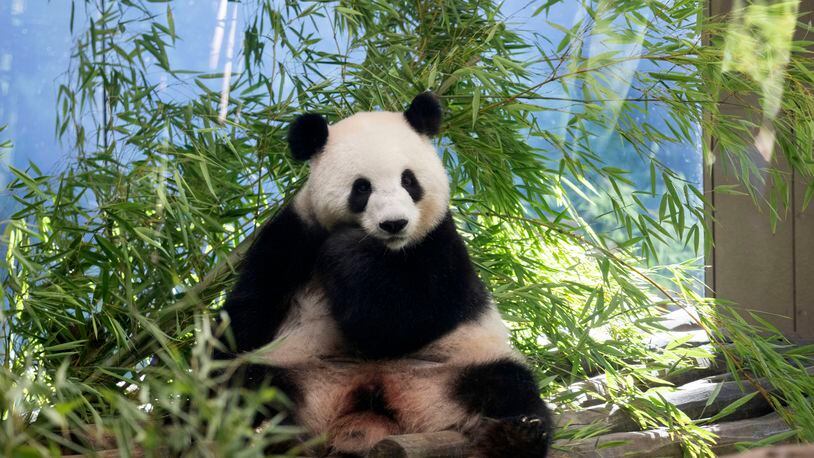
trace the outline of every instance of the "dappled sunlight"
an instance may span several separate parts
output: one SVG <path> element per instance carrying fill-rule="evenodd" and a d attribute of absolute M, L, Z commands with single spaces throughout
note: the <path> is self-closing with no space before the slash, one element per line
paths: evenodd
<path fill-rule="evenodd" d="M 736 0 L 725 38 L 724 50 L 722 66 L 723 72 L 739 72 L 747 75 L 761 86 L 761 102 L 764 118 L 770 120 L 774 119 L 780 110 L 784 87 L 786 67 L 789 63 L 792 41 L 798 14 L 799 0 L 794 0 L 771 3 L 760 1 L 744 6 L 742 0 Z"/>
<path fill-rule="evenodd" d="M 762 158 L 765 164 L 770 164 L 774 151 L 776 136 L 774 128 L 769 124 L 764 124 L 759 129 L 754 141 L 754 146 Z"/>
<path fill-rule="evenodd" d="M 643 42 L 648 32 L 648 22 L 643 20 L 622 25 L 615 22 L 622 23 L 625 18 L 621 16 L 615 21 L 600 21 L 595 28 L 593 37 L 590 43 L 590 56 L 587 62 L 587 68 L 597 68 L 596 77 L 600 79 L 603 83 L 596 85 L 600 92 L 594 96 L 603 100 L 602 109 L 607 113 L 605 129 L 597 143 L 598 148 L 605 149 L 611 136 L 615 133 L 620 114 L 627 109 L 626 105 L 630 103 L 628 99 L 642 60 L 638 58 L 643 53 Z M 652 20 L 652 14 L 644 8 L 641 15 L 648 20 Z M 627 35 L 624 40 L 618 40 L 618 33 L 620 29 L 625 31 Z"/>
<path fill-rule="evenodd" d="M 225 122 L 229 105 L 229 97 L 231 89 L 231 82 L 236 43 L 238 10 L 241 4 L 235 3 L 232 7 L 232 13 L 229 22 L 229 34 L 226 49 L 225 64 L 224 62 L 223 76 L 219 109 L 218 120 L 221 123 Z"/>
<path fill-rule="evenodd" d="M 222 47 L 223 39 L 225 31 L 228 0 L 220 0 L 218 7 L 216 21 L 216 26 L 214 30 L 210 47 L 209 64 L 209 69 L 213 70 L 217 67 Z"/>

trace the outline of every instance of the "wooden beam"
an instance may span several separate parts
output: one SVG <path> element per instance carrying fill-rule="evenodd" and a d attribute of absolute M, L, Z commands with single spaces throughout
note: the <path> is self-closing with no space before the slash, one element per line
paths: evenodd
<path fill-rule="evenodd" d="M 773 447 L 768 447 L 752 450 L 734 455 L 729 455 L 723 458 L 809 458 L 814 456 L 814 444 L 796 444 L 794 445 L 789 445 Z"/>
<path fill-rule="evenodd" d="M 695 419 L 711 417 L 733 402 L 748 394 L 755 392 L 755 388 L 747 382 L 728 381 L 728 377 L 719 376 L 700 380 L 683 385 L 673 392 L 662 393 L 664 399 L 674 405 L 691 418 Z M 595 424 L 604 425 L 608 433 L 636 430 L 638 425 L 618 406 L 599 405 L 576 411 L 563 412 L 555 417 L 559 427 L 579 427 Z M 772 410 L 765 398 L 757 394 L 725 419 L 736 420 L 766 414 Z M 756 382 L 770 392 L 775 388 L 765 379 L 760 379 Z M 814 375 L 814 367 L 808 367 L 808 373 Z M 717 392 L 712 402 L 708 400 Z"/>
<path fill-rule="evenodd" d="M 463 458 L 468 456 L 469 446 L 469 440 L 461 433 L 454 431 L 442 431 L 432 433 L 391 436 L 379 442 L 368 454 L 368 458 Z"/>
<path fill-rule="evenodd" d="M 569 457 L 592 458 L 651 457 L 681 457 L 683 453 L 680 441 L 665 429 L 614 433 L 576 441 L 557 441 L 549 458 L 564 458 Z M 717 435 L 717 442 L 712 448 L 716 454 L 736 452 L 736 443 L 756 441 L 791 430 L 778 414 L 773 413 L 762 417 L 710 425 L 702 428 Z"/>
<path fill-rule="evenodd" d="M 683 453 L 681 441 L 664 428 L 656 430 L 612 433 L 592 438 L 573 441 L 565 440 L 556 441 L 550 454 L 550 458 L 565 458 L 569 457 L 592 458 L 650 457 L 654 456 L 671 457 L 681 457 Z M 455 431 L 444 431 L 439 433 L 413 434 L 388 437 L 374 447 L 367 458 L 464 458 L 470 450 L 466 437 Z M 704 426 L 705 430 L 715 434 L 718 438 L 712 449 L 717 454 L 732 453 L 737 451 L 735 444 L 760 440 L 792 430 L 776 412 L 761 417 Z"/>

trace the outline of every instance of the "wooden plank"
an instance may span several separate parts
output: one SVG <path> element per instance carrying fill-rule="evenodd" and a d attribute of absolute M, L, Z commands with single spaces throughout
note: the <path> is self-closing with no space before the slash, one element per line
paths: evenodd
<path fill-rule="evenodd" d="M 691 307 L 686 309 L 682 308 L 677 309 L 665 314 L 660 323 L 667 330 L 676 332 L 701 330 L 701 328 L 698 324 L 698 313 Z"/>
<path fill-rule="evenodd" d="M 131 458 L 141 458 L 145 456 L 144 451 L 140 448 L 136 448 L 129 450 L 127 455 L 123 454 L 119 449 L 114 449 L 102 450 L 94 451 L 94 456 L 100 458 L 118 458 L 124 456 L 128 456 Z M 85 458 L 92 455 L 77 454 L 75 455 L 61 455 L 65 458 Z"/>
<path fill-rule="evenodd" d="M 708 335 L 705 331 L 698 329 L 699 330 L 681 331 L 675 331 L 661 332 L 651 335 L 646 341 L 649 347 L 654 348 L 663 348 L 672 342 L 681 339 L 688 339 L 684 345 L 687 346 L 699 346 L 709 344 L 710 340 Z"/>
<path fill-rule="evenodd" d="M 766 447 L 748 451 L 734 455 L 728 455 L 723 458 L 809 458 L 814 456 L 814 444 L 795 444 L 782 446 Z"/>
<path fill-rule="evenodd" d="M 772 231 L 768 213 L 757 208 L 749 196 L 721 193 L 716 193 L 714 230 L 715 244 L 715 263 L 714 272 L 716 297 L 735 302 L 741 309 L 761 311 L 771 314 L 760 316 L 775 324 L 784 334 L 791 335 L 794 330 L 794 280 L 793 259 L 794 253 L 793 222 L 788 218 L 777 223 L 776 231 Z M 719 154 L 713 169 L 713 173 L 716 186 L 735 185 L 739 182 L 733 171 L 739 166 L 731 163 L 727 157 Z M 778 156 L 767 157 L 771 152 L 752 147 L 747 152 L 760 170 L 769 167 L 769 162 L 785 171 L 789 169 Z M 767 186 L 757 185 L 762 187 L 763 194 L 767 196 L 770 190 Z M 757 103 L 756 99 L 748 103 Z M 783 165 L 777 165 L 778 159 Z"/>
<path fill-rule="evenodd" d="M 682 457 L 681 443 L 665 429 L 658 430 L 616 433 L 575 441 L 556 441 L 550 458 L 564 458 L 569 457 L 592 458 L 641 457 Z M 717 424 L 704 427 L 704 429 L 714 433 L 718 436 L 717 444 L 712 449 L 717 453 L 730 453 L 735 450 L 735 444 L 760 440 L 790 430 L 789 426 L 775 413 L 761 417 Z"/>
<path fill-rule="evenodd" d="M 442 431 L 433 433 L 415 434 L 408 434 L 388 437 L 378 443 L 368 454 L 368 458 L 462 458 L 468 456 L 469 446 L 469 440 L 461 433 L 454 431 Z"/>
<path fill-rule="evenodd" d="M 761 311 L 773 314 L 762 316 L 788 335 L 793 335 L 795 314 L 794 299 L 794 248 L 793 217 L 779 222 L 774 233 L 771 228 L 768 213 L 756 207 L 749 196 L 712 192 L 711 197 L 714 203 L 712 233 L 715 245 L 708 261 L 714 263 L 706 278 L 711 279 L 715 297 L 732 301 L 744 309 Z M 770 164 L 784 171 L 790 170 L 782 154 L 778 153 L 776 144 L 769 130 L 764 129 L 762 133 L 752 132 L 762 140 L 752 142 L 745 152 L 751 157 L 756 168 L 763 170 Z M 740 164 L 735 164 L 719 150 L 714 140 L 715 133 L 711 131 L 716 158 L 705 189 L 740 183 L 734 172 L 740 168 Z M 760 115 L 741 108 L 738 104 L 748 104 L 757 108 L 760 102 L 758 93 L 736 103 L 720 105 L 720 112 L 739 117 L 760 126 Z M 709 11 L 711 15 L 722 15 L 732 10 L 733 0 L 709 0 Z M 767 196 L 771 189 L 759 183 L 754 184 Z"/>
<path fill-rule="evenodd" d="M 798 174 L 795 175 L 794 200 L 795 207 L 794 211 L 795 217 L 794 221 L 795 265 L 795 306 L 796 320 L 794 337 L 800 340 L 814 340 L 814 202 L 811 203 L 807 211 L 801 211 L 801 207 L 804 201 L 806 187 L 813 181 L 809 179 L 805 179 Z"/>
<path fill-rule="evenodd" d="M 794 174 L 794 184 L 792 205 L 794 214 L 795 274 L 795 333 L 793 337 L 799 341 L 814 341 L 814 280 L 814 234 L 814 201 L 806 209 L 802 209 L 805 199 L 806 188 L 813 183 L 812 177 L 805 177 L 798 172 Z M 814 0 L 801 0 L 799 6 L 800 17 L 798 24 L 808 24 L 814 22 Z M 802 40 L 810 40 L 810 32 L 799 26 L 795 31 L 795 39 Z M 796 152 L 803 161 L 807 161 L 810 165 L 814 160 L 814 150 Z M 809 51 L 814 51 L 814 46 L 809 46 Z"/>
<path fill-rule="evenodd" d="M 746 395 L 756 391 L 752 385 L 746 382 L 729 381 L 726 377 L 699 380 L 683 385 L 673 392 L 662 392 L 662 397 L 693 419 L 712 417 L 730 404 Z M 619 406 L 599 405 L 576 411 L 565 411 L 555 417 L 558 426 L 564 428 L 577 428 L 589 425 L 602 425 L 608 433 L 636 430 L 637 426 Z M 762 415 L 771 411 L 771 407 L 763 396 L 757 394 L 724 419 L 734 420 Z M 758 379 L 757 383 L 770 392 L 775 390 L 766 379 Z M 814 374 L 814 366 L 807 369 L 810 374 Z M 711 402 L 709 400 L 717 390 L 717 394 Z"/>
<path fill-rule="evenodd" d="M 725 357 L 714 349 L 709 350 L 716 355 L 714 359 L 704 359 L 698 362 L 697 366 L 679 369 L 663 374 L 662 378 L 676 386 L 681 386 L 703 378 L 721 374 L 727 371 L 728 368 L 726 364 Z"/>
<path fill-rule="evenodd" d="M 549 456 L 553 458 L 580 457 L 585 458 L 649 457 L 682 457 L 681 442 L 664 428 L 659 430 L 614 433 L 592 438 L 573 441 L 565 440 L 556 441 Z M 452 431 L 444 431 L 439 433 L 416 434 L 389 437 L 375 446 L 367 458 L 460 458 L 466 456 L 469 450 L 467 440 L 462 434 Z M 789 431 L 789 427 L 778 414 L 772 413 L 761 417 L 704 426 L 704 429 L 718 436 L 717 442 L 712 448 L 717 454 L 734 452 L 738 443 L 756 441 Z"/>
<path fill-rule="evenodd" d="M 600 405 L 591 407 L 577 411 L 565 411 L 555 416 L 555 423 L 558 428 L 563 428 L 574 429 L 591 425 L 601 425 L 609 433 L 614 432 L 627 431 L 638 429 L 637 423 L 630 418 L 624 411 L 617 406 Z"/>
<path fill-rule="evenodd" d="M 658 386 L 680 386 L 704 378 L 724 373 L 727 369 L 723 356 L 719 355 L 713 360 L 705 359 L 697 362 L 697 366 L 668 370 L 656 371 L 655 376 L 671 384 L 667 385 L 642 381 L 638 384 L 638 388 L 652 388 Z M 607 383 L 605 374 L 601 374 L 585 380 L 573 383 L 568 387 L 568 391 L 575 394 L 575 398 L 582 408 L 604 403 L 603 398 L 607 396 Z"/>

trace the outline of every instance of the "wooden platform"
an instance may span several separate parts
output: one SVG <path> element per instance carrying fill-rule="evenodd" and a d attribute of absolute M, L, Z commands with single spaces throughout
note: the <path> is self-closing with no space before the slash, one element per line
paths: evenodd
<path fill-rule="evenodd" d="M 712 451 L 720 455 L 736 453 L 740 445 L 782 435 L 791 431 L 789 427 L 760 394 L 748 383 L 736 381 L 728 372 L 722 358 L 692 369 L 669 374 L 663 377 L 678 388 L 661 394 L 665 399 L 693 419 L 711 418 L 741 399 L 746 400 L 718 422 L 702 427 L 719 437 Z M 555 419 L 558 428 L 578 428 L 593 425 L 602 425 L 604 433 L 598 436 L 579 440 L 557 440 L 549 456 L 556 458 L 576 457 L 595 458 L 640 457 L 683 457 L 681 441 L 664 429 L 640 431 L 636 422 L 617 406 L 603 404 L 583 393 L 590 392 L 604 394 L 605 378 L 600 375 L 572 385 L 571 390 L 579 394 L 583 409 L 555 412 Z M 368 456 L 372 458 L 398 457 L 411 458 L 455 458 L 468 456 L 469 442 L 460 434 L 451 430 L 438 433 L 392 436 L 379 443 Z M 669 331 L 652 337 L 649 344 L 655 347 L 662 347 L 680 337 L 690 345 L 709 345 L 708 338 L 681 313 L 676 313 L 674 319 L 666 324 Z M 758 384 L 769 392 L 775 390 L 767 379 L 758 379 Z M 767 454 L 749 455 L 750 458 L 774 456 L 814 456 L 813 452 L 808 455 L 777 455 Z M 814 366 L 808 372 L 814 375 Z"/>
<path fill-rule="evenodd" d="M 661 393 L 664 399 L 693 419 L 708 419 L 731 407 L 736 400 L 744 400 L 738 407 L 715 423 L 704 426 L 704 430 L 715 434 L 718 438 L 713 450 L 718 455 L 737 453 L 740 445 L 774 437 L 789 440 L 792 436 L 789 427 L 760 394 L 755 393 L 754 386 L 736 381 L 727 371 L 723 360 L 719 358 L 687 370 L 663 374 L 661 378 L 674 385 L 676 389 Z M 592 458 L 639 457 L 683 457 L 681 442 L 665 429 L 641 431 L 636 423 L 620 407 L 601 403 L 601 396 L 605 394 L 606 379 L 601 374 L 574 384 L 569 388 L 575 395 L 581 407 L 575 410 L 555 411 L 556 427 L 561 430 L 598 425 L 602 427 L 602 435 L 576 440 L 557 440 L 549 456 L 553 458 L 579 457 Z M 392 436 L 383 440 L 368 454 L 369 458 L 461 458 L 469 456 L 470 444 L 466 437 L 456 431 L 443 431 L 434 433 Z M 678 339 L 697 346 L 710 344 L 705 336 L 682 313 L 677 313 L 666 323 L 667 333 L 654 335 L 648 343 L 655 347 L 664 346 Z M 792 457 L 814 456 L 812 448 L 774 448 L 770 451 L 752 452 L 743 458 Z M 105 450 L 103 445 L 98 455 L 105 457 L 120 457 L 118 450 Z M 760 379 L 756 382 L 768 392 L 775 390 L 768 380 Z M 131 456 L 144 456 L 137 450 L 131 450 Z M 808 372 L 814 375 L 814 366 Z"/>

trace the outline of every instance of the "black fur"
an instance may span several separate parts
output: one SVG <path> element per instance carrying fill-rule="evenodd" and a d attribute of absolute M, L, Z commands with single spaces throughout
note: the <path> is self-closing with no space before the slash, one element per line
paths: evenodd
<path fill-rule="evenodd" d="M 402 186 L 408 193 L 411 197 L 414 203 L 420 201 L 423 197 L 424 191 L 414 173 L 409 169 L 405 169 L 402 174 L 401 183 L 402 181 Z"/>
<path fill-rule="evenodd" d="M 311 277 L 319 249 L 327 234 L 322 228 L 306 224 L 289 205 L 261 229 L 261 233 L 248 251 L 241 267 L 237 283 L 227 298 L 224 308 L 231 321 L 231 330 L 235 343 L 232 349 L 236 354 L 253 350 L 270 343 L 289 311 L 291 296 Z"/>
<path fill-rule="evenodd" d="M 473 365 L 463 370 L 453 388 L 453 397 L 471 412 L 487 417 L 482 426 L 475 434 L 476 456 L 494 457 L 511 456 L 521 458 L 544 457 L 551 441 L 551 420 L 550 413 L 539 395 L 539 390 L 532 374 L 527 368 L 514 361 L 504 359 L 485 364 Z"/>
<path fill-rule="evenodd" d="M 348 198 L 348 205 L 350 210 L 355 213 L 360 213 L 364 211 L 372 191 L 372 186 L 368 179 L 363 178 L 359 178 L 354 181 L 351 191 Z"/>
<path fill-rule="evenodd" d="M 386 248 L 383 243 L 358 228 L 345 228 L 337 231 L 326 240 L 322 255 L 317 264 L 317 270 L 331 305 L 331 311 L 351 351 L 364 358 L 394 358 L 412 353 L 442 336 L 462 323 L 476 318 L 487 308 L 488 296 L 471 263 L 464 242 L 458 234 L 451 216 L 447 214 L 443 221 L 418 244 L 396 251 Z"/>
<path fill-rule="evenodd" d="M 299 116 L 293 121 L 289 127 L 287 137 L 291 153 L 294 158 L 301 161 L 306 161 L 322 150 L 327 141 L 328 135 L 328 125 L 325 119 L 321 115 L 313 113 L 307 113 Z"/>
<path fill-rule="evenodd" d="M 502 359 L 494 362 L 472 366 L 463 370 L 458 379 L 454 392 L 456 399 L 473 412 L 494 418 L 502 418 L 520 415 L 537 414 L 546 408 L 540 397 L 536 382 L 530 371 L 525 367 L 518 363 L 508 359 Z"/>
<path fill-rule="evenodd" d="M 547 454 L 551 441 L 550 421 L 549 417 L 531 416 L 517 416 L 498 420 L 485 419 L 476 431 L 473 439 L 473 456 L 477 458 L 502 458 L 506 457 L 521 458 L 544 458 Z"/>
<path fill-rule="evenodd" d="M 421 134 L 431 137 L 437 135 L 440 131 L 442 116 L 442 111 L 440 103 L 436 95 L 431 92 L 427 91 L 416 96 L 411 103 L 410 107 L 403 113 L 405 117 L 414 130 Z"/>

